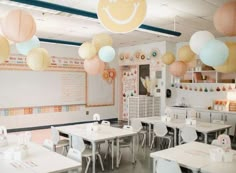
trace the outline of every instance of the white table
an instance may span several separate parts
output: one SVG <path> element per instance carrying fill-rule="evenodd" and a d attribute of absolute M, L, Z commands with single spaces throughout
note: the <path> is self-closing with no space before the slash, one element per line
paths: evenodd
<path fill-rule="evenodd" d="M 0 172 L 5 173 L 57 173 L 77 169 L 81 167 L 81 163 L 72 160 L 66 157 L 54 152 L 48 150 L 37 144 L 30 142 L 28 146 L 28 155 L 26 158 L 21 161 L 8 160 L 4 159 L 2 155 L 0 157 Z M 9 138 L 9 145 L 5 147 L 1 147 L 0 150 L 1 153 L 5 151 L 10 148 L 15 147 L 17 143 L 16 140 L 16 135 L 9 135 L 8 140 Z"/>
<path fill-rule="evenodd" d="M 137 132 L 129 130 L 122 129 L 109 126 L 102 125 L 98 125 L 98 130 L 96 131 L 89 131 L 87 127 L 92 125 L 90 124 L 92 123 L 88 123 L 86 124 L 72 125 L 68 126 L 64 126 L 56 127 L 60 132 L 67 134 L 71 137 L 72 135 L 76 135 L 81 137 L 85 140 L 90 141 L 92 145 L 92 149 L 93 157 L 92 155 L 93 167 L 93 173 L 95 173 L 95 159 L 96 143 L 107 140 L 110 140 L 112 143 L 112 168 L 113 170 L 113 165 L 114 147 L 114 140 L 116 140 L 117 146 L 116 162 L 116 166 L 119 167 L 119 139 L 123 137 L 132 136 L 133 140 L 132 141 L 132 161 L 135 162 L 134 155 L 134 153 L 135 135 L 137 135 Z"/>
<path fill-rule="evenodd" d="M 210 158 L 209 151 L 214 148 L 216 148 L 215 146 L 197 142 L 192 142 L 186 144 L 180 145 L 173 148 L 171 148 L 164 150 L 152 153 L 150 155 L 153 159 L 153 172 L 155 173 L 156 165 L 156 161 L 160 158 L 161 158 L 178 162 L 180 166 L 185 167 L 192 170 L 194 172 L 214 173 L 232 173 L 227 171 L 233 171 L 234 173 L 236 172 L 236 168 L 235 161 L 236 163 L 236 159 L 234 156 L 234 161 L 230 163 L 218 162 L 213 162 Z M 218 167 L 222 171 L 217 172 L 214 168 Z M 236 154 L 236 151 L 232 150 L 230 151 Z"/>
<path fill-rule="evenodd" d="M 186 126 L 189 126 L 195 128 L 196 130 L 204 135 L 204 140 L 206 144 L 207 142 L 207 138 L 209 133 L 216 132 L 227 129 L 227 134 L 229 134 L 229 129 L 233 126 L 224 124 L 218 124 L 203 122 L 197 121 L 196 125 L 186 125 L 185 120 L 175 119 L 170 120 L 172 121 L 166 122 L 165 121 L 166 126 L 172 128 L 174 131 L 174 146 L 176 145 L 177 137 L 177 129 L 180 129 Z M 161 117 L 159 116 L 157 117 L 152 117 L 138 118 L 140 121 L 149 125 L 149 144 L 150 146 L 151 134 L 151 125 L 155 124 L 155 122 L 159 122 L 161 121 Z"/>

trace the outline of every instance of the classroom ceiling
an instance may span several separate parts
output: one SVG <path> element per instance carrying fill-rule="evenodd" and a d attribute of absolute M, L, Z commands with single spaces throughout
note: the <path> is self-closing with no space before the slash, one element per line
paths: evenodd
<path fill-rule="evenodd" d="M 217 38 L 221 36 L 215 29 L 213 23 L 213 16 L 217 8 L 230 0 L 147 0 L 147 12 L 146 17 L 143 23 L 148 25 L 171 30 L 175 30 L 183 34 L 179 37 L 167 37 L 152 33 L 136 30 L 132 32 L 124 34 L 118 34 L 109 32 L 100 24 L 99 20 L 89 18 L 58 11 L 44 9 L 31 6 L 23 6 L 21 4 L 6 0 L 0 0 L 0 10 L 1 12 L 0 17 L 2 17 L 12 9 L 21 8 L 25 9 L 33 15 L 37 24 L 37 36 L 43 38 L 80 42 L 90 41 L 95 34 L 102 33 L 106 33 L 111 35 L 113 39 L 113 47 L 121 47 L 154 42 L 161 41 L 179 42 L 188 41 L 193 33 L 200 30 L 207 30 L 214 34 Z M 99 0 L 42 0 L 44 1 L 80 9 L 87 11 L 96 13 L 97 4 Z"/>

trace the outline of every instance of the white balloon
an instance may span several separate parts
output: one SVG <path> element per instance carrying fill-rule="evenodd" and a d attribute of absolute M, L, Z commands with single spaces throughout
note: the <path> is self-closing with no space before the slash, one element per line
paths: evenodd
<path fill-rule="evenodd" d="M 200 52 L 200 51 L 204 46 L 207 42 L 213 39 L 215 39 L 214 35 L 211 33 L 207 31 L 199 31 L 197 32 L 196 32 L 191 36 L 190 41 L 190 47 L 194 53 L 198 54 L 199 56 Z"/>

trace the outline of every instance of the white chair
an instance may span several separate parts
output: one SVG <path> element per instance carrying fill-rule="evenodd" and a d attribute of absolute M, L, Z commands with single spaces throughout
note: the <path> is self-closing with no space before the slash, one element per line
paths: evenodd
<path fill-rule="evenodd" d="M 194 128 L 186 126 L 187 127 L 182 127 L 184 128 L 180 129 L 180 135 L 179 139 L 180 137 L 179 142 L 180 144 L 185 143 L 193 142 L 193 141 L 197 140 L 198 137 L 197 134 L 196 130 Z"/>
<path fill-rule="evenodd" d="M 81 154 L 81 156 L 86 158 L 87 162 L 86 169 L 85 168 L 85 173 L 87 173 L 89 166 L 91 162 L 92 154 L 93 154 L 91 149 L 90 148 L 86 148 L 86 147 L 82 138 L 78 136 L 72 136 L 72 148 L 78 150 Z M 104 171 L 103 163 L 101 157 L 101 155 L 96 151 L 95 155 L 99 158 L 102 170 Z"/>
<path fill-rule="evenodd" d="M 154 142 L 156 137 L 168 140 L 168 148 L 170 148 L 172 139 L 172 136 L 168 135 L 168 131 L 166 126 L 165 123 L 161 122 L 156 122 L 155 124 L 154 122 L 153 134 L 154 132 L 152 142 L 151 141 L 151 146 L 150 148 L 152 149 Z"/>
<path fill-rule="evenodd" d="M 80 151 L 76 149 L 72 148 L 70 148 L 67 154 L 67 157 L 73 160 L 79 162 L 82 166 L 82 155 Z M 81 167 L 77 169 L 79 170 L 75 170 L 75 172 L 82 172 L 81 168 Z M 69 171 L 69 173 L 73 173 L 74 171 Z"/>
<path fill-rule="evenodd" d="M 125 137 L 121 139 L 120 138 L 119 145 L 119 152 L 120 150 L 118 164 L 119 166 L 122 156 L 122 149 L 128 148 L 132 154 L 131 146 L 132 138 L 133 137 Z M 124 125 L 123 128 L 123 129 L 128 130 L 133 130 L 133 127 L 128 125 Z M 114 145 L 117 146 L 117 144 L 115 141 Z"/>
<path fill-rule="evenodd" d="M 58 130 L 54 127 L 52 125 L 51 130 L 51 135 L 53 136 L 51 136 L 53 144 L 53 151 L 55 151 L 56 153 L 57 148 L 62 148 L 62 153 L 63 155 L 69 146 L 69 140 L 67 139 L 60 139 L 60 135 Z"/>
<path fill-rule="evenodd" d="M 213 140 L 211 144 L 222 148 L 226 150 L 232 149 L 231 148 L 231 140 L 229 136 L 225 134 L 221 134 L 223 135 L 219 135 L 217 139 Z"/>
<path fill-rule="evenodd" d="M 174 161 L 165 160 L 165 159 L 160 158 L 153 164 L 156 164 L 155 169 L 155 173 L 182 173 L 182 172 L 178 163 Z"/>
<path fill-rule="evenodd" d="M 142 135 L 142 141 L 141 146 L 144 147 L 144 145 L 146 142 L 147 131 L 142 129 L 144 128 L 143 127 L 141 121 L 137 119 L 131 119 L 131 125 L 134 131 L 138 132 L 138 134 Z"/>

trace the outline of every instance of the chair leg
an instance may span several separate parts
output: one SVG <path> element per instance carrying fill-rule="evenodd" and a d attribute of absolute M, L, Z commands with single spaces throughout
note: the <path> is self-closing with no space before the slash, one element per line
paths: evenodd
<path fill-rule="evenodd" d="M 142 145 L 141 145 L 143 148 L 146 141 L 146 134 L 143 134 L 143 136 Z"/>
<path fill-rule="evenodd" d="M 153 137 L 150 148 L 152 150 L 155 138 L 155 136 L 153 136 Z"/>
<path fill-rule="evenodd" d="M 118 163 L 118 167 L 120 164 L 121 159 L 122 155 L 122 152 L 120 151 Z"/>
<path fill-rule="evenodd" d="M 99 158 L 102 170 L 103 172 L 104 170 L 104 168 L 103 163 L 101 157 L 101 156 L 102 155 L 98 154 L 97 155 Z"/>
<path fill-rule="evenodd" d="M 106 159 L 109 153 L 110 149 L 110 146 L 111 148 L 109 141 L 108 144 L 107 150 L 105 154 L 104 159 Z"/>
<path fill-rule="evenodd" d="M 85 171 L 85 173 L 87 173 L 91 160 L 91 158 L 89 157 L 87 157 L 87 161 L 88 159 Z"/>

